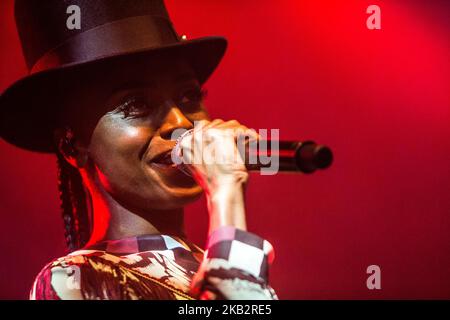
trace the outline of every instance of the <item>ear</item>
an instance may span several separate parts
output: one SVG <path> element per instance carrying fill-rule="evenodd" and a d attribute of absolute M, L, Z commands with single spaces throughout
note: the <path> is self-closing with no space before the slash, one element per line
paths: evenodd
<path fill-rule="evenodd" d="M 54 140 L 56 144 L 59 153 L 64 157 L 67 162 L 76 168 L 80 169 L 86 166 L 88 159 L 88 148 L 81 144 L 74 134 L 73 130 L 69 127 L 65 127 L 63 128 L 59 128 L 54 131 Z"/>

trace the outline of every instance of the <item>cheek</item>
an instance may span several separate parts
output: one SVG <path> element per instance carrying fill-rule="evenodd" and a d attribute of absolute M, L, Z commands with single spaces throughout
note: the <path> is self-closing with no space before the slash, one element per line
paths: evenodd
<path fill-rule="evenodd" d="M 134 176 L 133 171 L 139 169 L 142 155 L 145 151 L 154 131 L 147 125 L 135 125 L 119 117 L 104 116 L 97 125 L 93 133 L 90 146 L 90 156 L 103 176 L 111 183 L 126 183 L 126 179 Z"/>

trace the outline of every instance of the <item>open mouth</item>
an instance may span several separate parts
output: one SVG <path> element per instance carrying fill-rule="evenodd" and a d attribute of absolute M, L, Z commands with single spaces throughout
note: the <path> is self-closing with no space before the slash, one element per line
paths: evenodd
<path fill-rule="evenodd" d="M 171 153 L 172 152 L 168 151 L 159 155 L 152 160 L 152 163 L 163 167 L 176 167 L 172 160 Z"/>
<path fill-rule="evenodd" d="M 166 185 L 176 188 L 191 188 L 197 185 L 191 174 L 185 172 L 185 171 L 172 161 L 172 149 L 164 151 L 151 158 L 148 163 L 152 171 L 152 175 L 155 172 L 164 180 Z"/>

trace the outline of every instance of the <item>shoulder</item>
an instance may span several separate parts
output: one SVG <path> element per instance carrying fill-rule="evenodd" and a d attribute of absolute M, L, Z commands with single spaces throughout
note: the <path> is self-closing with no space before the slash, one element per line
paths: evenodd
<path fill-rule="evenodd" d="M 62 299 L 77 300 L 84 299 L 81 290 L 81 275 L 83 274 L 95 272 L 95 266 L 92 265 L 92 260 L 96 258 L 102 258 L 106 255 L 102 251 L 90 250 L 79 250 L 65 256 L 54 259 L 43 267 L 36 277 L 33 284 L 30 294 L 30 299 L 35 300 L 58 300 Z"/>
<path fill-rule="evenodd" d="M 141 277 L 128 267 L 126 258 L 113 255 L 104 251 L 94 250 L 80 250 L 56 259 L 46 265 L 36 277 L 30 295 L 30 299 L 35 300 L 92 300 L 105 299 L 109 300 L 140 299 L 174 299 L 173 293 L 164 286 L 152 280 Z"/>

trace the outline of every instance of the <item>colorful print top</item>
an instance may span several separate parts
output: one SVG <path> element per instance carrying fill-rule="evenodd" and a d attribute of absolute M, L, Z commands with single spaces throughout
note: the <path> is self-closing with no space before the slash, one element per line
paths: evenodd
<path fill-rule="evenodd" d="M 146 235 L 117 240 L 105 241 L 54 260 L 45 266 L 35 279 L 29 298 L 35 300 L 82 299 L 162 299 L 166 300 L 201 299 L 209 300 L 220 299 L 226 300 L 235 299 L 277 299 L 275 292 L 268 284 L 268 270 L 274 258 L 273 247 L 269 242 L 252 233 L 231 227 L 221 227 L 212 233 L 208 240 L 206 251 L 202 250 L 195 245 L 180 237 L 164 235 Z"/>

